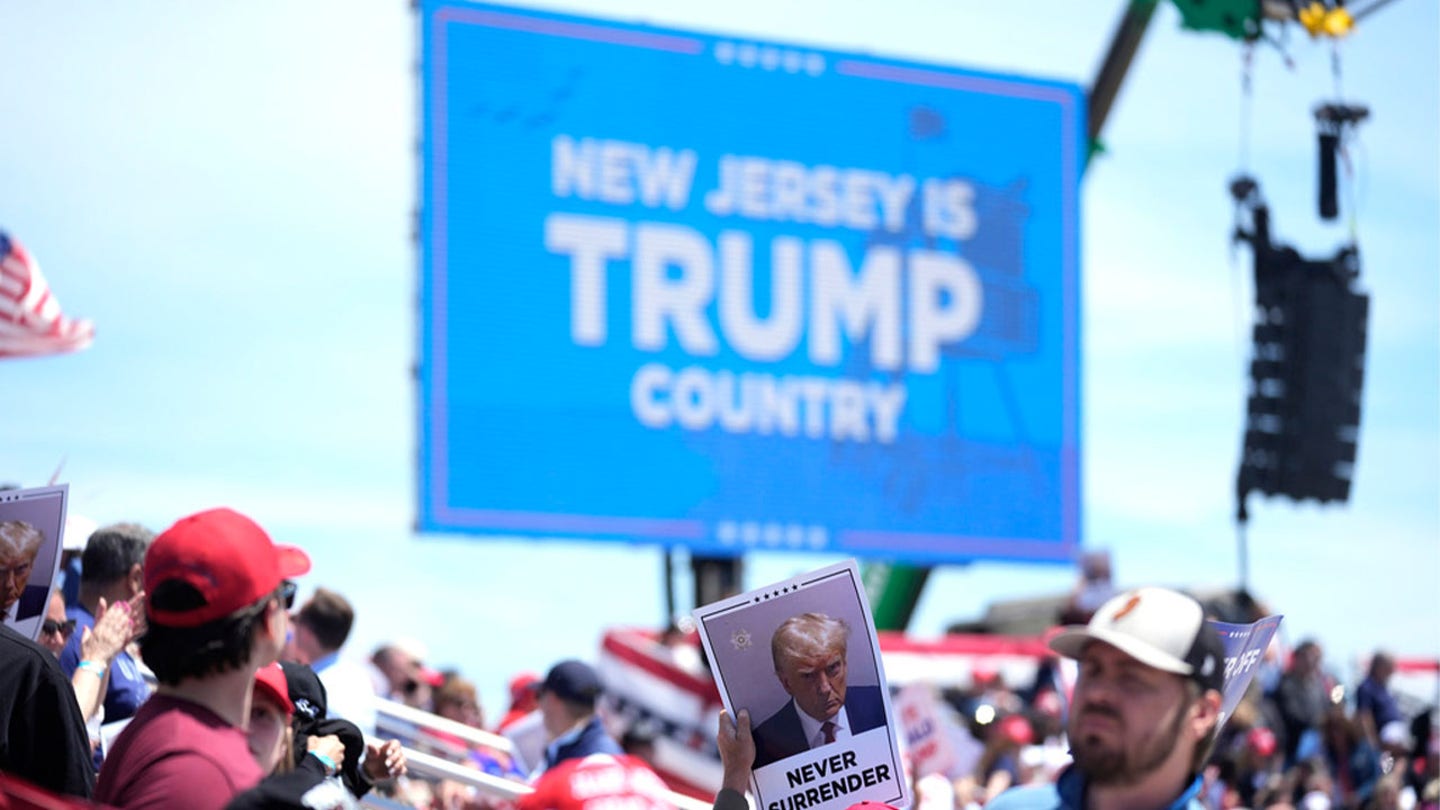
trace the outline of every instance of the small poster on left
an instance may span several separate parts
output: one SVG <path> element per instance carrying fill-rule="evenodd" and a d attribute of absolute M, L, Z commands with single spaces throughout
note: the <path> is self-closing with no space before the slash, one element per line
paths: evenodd
<path fill-rule="evenodd" d="M 68 484 L 54 486 L 0 491 L 0 612 L 6 625 L 30 640 L 37 640 L 59 567 L 68 496 Z"/>

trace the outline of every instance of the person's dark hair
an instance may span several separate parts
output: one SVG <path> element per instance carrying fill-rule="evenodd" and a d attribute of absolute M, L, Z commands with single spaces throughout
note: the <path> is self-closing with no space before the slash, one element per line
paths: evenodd
<path fill-rule="evenodd" d="M 233 615 L 192 628 L 168 627 L 151 622 L 140 642 L 141 656 L 161 684 L 174 685 L 187 678 L 201 678 L 239 669 L 250 656 L 259 622 L 263 620 L 269 603 L 277 597 L 268 593 L 264 598 Z M 181 611 L 202 606 L 205 599 L 192 585 L 175 580 L 166 580 L 147 597 L 150 603 L 164 611 Z"/>
<path fill-rule="evenodd" d="M 88 539 L 81 557 L 81 583 L 102 586 L 107 585 L 127 575 L 135 564 L 143 564 L 145 554 L 155 534 L 148 529 L 135 523 L 120 523 L 106 526 L 96 530 Z"/>
<path fill-rule="evenodd" d="M 398 651 L 398 648 L 393 645 L 387 643 L 379 646 L 372 653 L 371 660 L 377 667 L 384 668 L 388 666 Z"/>
<path fill-rule="evenodd" d="M 1384 673 L 1388 671 L 1393 672 L 1395 660 L 1393 655 L 1383 650 L 1377 650 L 1373 655 L 1368 665 L 1367 672 L 1370 677 L 1378 678 Z"/>
<path fill-rule="evenodd" d="M 478 702 L 478 693 L 473 683 L 456 673 L 452 673 L 433 693 L 432 700 L 437 706 L 443 703 L 451 703 Z"/>
<path fill-rule="evenodd" d="M 344 644 L 351 630 L 354 619 L 354 611 L 347 599 L 337 592 L 320 587 L 298 612 L 296 619 L 313 633 L 317 641 L 327 650 L 337 650 Z"/>

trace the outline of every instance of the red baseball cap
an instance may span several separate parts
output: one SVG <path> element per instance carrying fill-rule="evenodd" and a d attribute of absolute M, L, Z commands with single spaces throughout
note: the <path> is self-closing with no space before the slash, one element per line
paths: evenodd
<path fill-rule="evenodd" d="M 1246 741 L 1253 751 L 1261 757 L 1268 757 L 1275 753 L 1278 747 L 1278 742 L 1274 733 L 1269 728 L 1256 726 L 1246 734 Z"/>
<path fill-rule="evenodd" d="M 540 682 L 540 678 L 535 673 L 526 671 L 513 676 L 508 684 L 511 702 L 520 702 L 535 691 Z"/>
<path fill-rule="evenodd" d="M 183 517 L 153 541 L 146 554 L 143 568 L 147 615 L 151 623 L 168 627 L 191 628 L 224 618 L 254 604 L 277 588 L 284 579 L 309 572 L 311 564 L 307 554 L 298 548 L 273 544 L 269 536 L 252 520 L 228 508 L 218 508 Z M 154 607 L 153 598 L 158 586 L 171 581 L 183 582 L 196 590 L 203 600 L 199 606 L 183 610 L 165 610 Z"/>
<path fill-rule="evenodd" d="M 282 709 L 287 718 L 293 716 L 295 707 L 289 696 L 289 685 L 284 671 L 279 662 L 274 662 L 257 670 L 254 687 L 256 692 L 265 696 Z"/>
<path fill-rule="evenodd" d="M 534 791 L 515 800 L 519 810 L 600 810 L 622 806 L 636 810 L 674 810 L 675 806 L 664 783 L 644 761 L 631 755 L 593 754 L 585 757 L 565 760 L 544 771 L 534 783 Z"/>
<path fill-rule="evenodd" d="M 1023 746 L 1031 744 L 1034 738 L 1033 729 L 1027 718 L 1019 714 L 1012 714 L 1005 717 L 1000 721 L 999 729 L 1006 739 L 1017 745 Z"/>

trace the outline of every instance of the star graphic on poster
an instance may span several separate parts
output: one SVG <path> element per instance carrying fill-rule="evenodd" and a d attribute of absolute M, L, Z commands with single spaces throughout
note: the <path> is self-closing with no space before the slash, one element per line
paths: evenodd
<path fill-rule="evenodd" d="M 751 646 L 752 642 L 750 633 L 747 630 L 742 629 L 732 632 L 731 641 L 736 650 L 743 650 Z"/>

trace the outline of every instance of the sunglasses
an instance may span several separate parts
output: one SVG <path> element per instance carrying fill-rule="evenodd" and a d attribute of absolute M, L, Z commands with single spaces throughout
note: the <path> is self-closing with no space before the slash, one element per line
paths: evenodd
<path fill-rule="evenodd" d="M 46 619 L 43 623 L 41 629 L 42 634 L 58 634 L 67 639 L 73 632 L 76 626 L 76 620 L 70 619 L 60 622 L 50 619 Z"/>
<path fill-rule="evenodd" d="M 295 582 L 288 580 L 283 580 L 280 586 L 278 597 L 286 611 L 293 609 L 294 604 L 297 591 L 297 586 Z"/>

